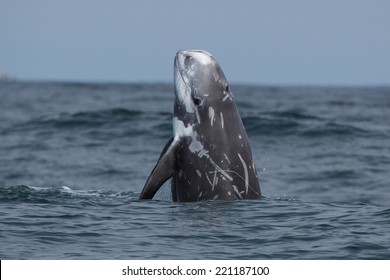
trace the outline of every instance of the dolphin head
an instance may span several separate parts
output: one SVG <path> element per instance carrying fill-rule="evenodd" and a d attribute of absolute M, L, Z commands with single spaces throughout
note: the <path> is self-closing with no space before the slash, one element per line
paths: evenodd
<path fill-rule="evenodd" d="M 211 54 L 202 50 L 182 50 L 177 52 L 174 63 L 175 99 L 175 105 L 174 112 L 175 116 L 186 124 L 196 125 L 201 122 L 202 111 L 207 111 L 208 106 L 212 106 L 219 102 L 225 101 L 232 98 L 226 78 L 219 64 Z"/>

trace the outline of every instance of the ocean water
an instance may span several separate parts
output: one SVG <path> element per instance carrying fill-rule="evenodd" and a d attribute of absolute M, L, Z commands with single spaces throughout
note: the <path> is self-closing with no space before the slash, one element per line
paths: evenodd
<path fill-rule="evenodd" d="M 164 186 L 153 201 L 140 201 L 138 197 L 148 176 L 172 132 L 173 85 L 167 84 L 115 84 L 24 82 L 2 82 L 0 86 L 0 259 L 390 259 L 390 87 L 344 88 L 314 87 L 276 87 L 231 85 L 242 118 L 250 139 L 264 198 L 257 201 L 205 201 L 194 203 L 172 203 L 168 186 Z"/>

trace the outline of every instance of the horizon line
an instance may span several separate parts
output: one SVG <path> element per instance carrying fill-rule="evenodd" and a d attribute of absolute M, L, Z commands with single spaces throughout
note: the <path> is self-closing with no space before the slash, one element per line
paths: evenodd
<path fill-rule="evenodd" d="M 43 79 L 39 78 L 31 78 L 29 79 L 12 77 L 4 79 L 5 78 L 0 79 L 0 83 L 15 83 L 19 82 L 24 83 L 53 83 L 76 84 L 148 84 L 150 85 L 155 84 L 174 85 L 173 81 L 163 80 L 157 80 L 153 81 L 148 79 L 149 80 L 119 80 L 109 79 L 105 80 L 99 79 L 59 79 L 47 78 Z M 235 86 L 262 87 L 307 87 L 330 88 L 386 88 L 390 87 L 390 83 L 330 83 L 300 83 L 296 82 L 292 83 L 273 82 L 247 82 L 233 81 L 228 83 Z"/>

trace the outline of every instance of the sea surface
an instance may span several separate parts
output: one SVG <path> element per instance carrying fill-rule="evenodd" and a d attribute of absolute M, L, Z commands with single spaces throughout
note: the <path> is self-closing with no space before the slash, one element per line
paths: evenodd
<path fill-rule="evenodd" d="M 230 85 L 250 139 L 264 197 L 260 200 L 236 201 L 207 201 L 187 203 L 175 203 L 171 201 L 169 185 L 165 185 L 153 200 L 140 201 L 138 197 L 148 176 L 172 133 L 173 86 L 169 84 L 74 83 L 45 82 L 1 82 L 0 87 L 0 259 L 390 259 L 390 87 L 282 87 Z"/>

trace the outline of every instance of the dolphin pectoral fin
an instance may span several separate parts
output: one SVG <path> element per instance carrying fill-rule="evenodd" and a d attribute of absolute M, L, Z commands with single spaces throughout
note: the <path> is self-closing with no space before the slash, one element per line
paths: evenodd
<path fill-rule="evenodd" d="M 176 154 L 179 147 L 179 141 L 175 141 L 172 136 L 166 145 L 163 150 L 157 163 L 146 182 L 139 199 L 152 199 L 159 189 L 168 179 L 172 177 L 175 172 L 175 164 Z"/>

